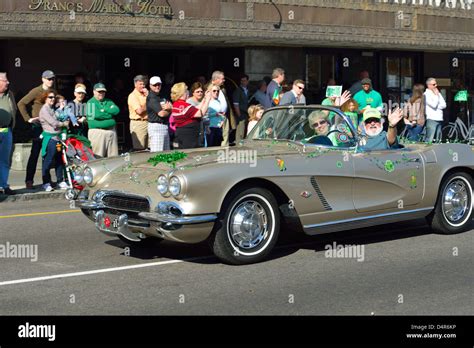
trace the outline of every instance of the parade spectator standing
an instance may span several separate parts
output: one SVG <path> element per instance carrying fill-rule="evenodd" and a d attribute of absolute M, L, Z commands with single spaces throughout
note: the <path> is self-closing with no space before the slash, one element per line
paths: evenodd
<path fill-rule="evenodd" d="M 226 119 L 225 114 L 219 111 L 221 107 L 219 99 L 220 89 L 219 85 L 209 84 L 207 91 L 209 91 L 211 98 L 207 112 L 206 117 L 209 121 L 209 130 L 206 134 L 207 146 L 220 146 L 223 139 L 222 131 L 222 127 Z"/>
<path fill-rule="evenodd" d="M 363 89 L 362 86 L 362 80 L 371 78 L 370 77 L 369 72 L 366 70 L 362 70 L 359 74 L 359 80 L 354 83 L 349 89 L 349 91 L 353 97 L 357 93 Z"/>
<path fill-rule="evenodd" d="M 358 112 L 359 107 L 356 101 L 352 98 L 351 98 L 341 106 L 341 111 L 348 116 L 348 117 L 351 121 L 355 129 L 357 130 L 359 126 L 359 116 L 357 110 Z"/>
<path fill-rule="evenodd" d="M 263 114 L 264 110 L 263 106 L 258 104 L 259 105 L 256 105 L 250 106 L 248 111 L 249 115 L 249 121 L 248 125 L 247 134 L 247 136 L 250 132 L 255 126 L 261 118 Z"/>
<path fill-rule="evenodd" d="M 134 78 L 134 85 L 135 87 L 128 97 L 128 103 L 130 122 L 130 131 L 132 138 L 133 150 L 143 150 L 148 148 L 148 118 L 146 106 L 146 100 L 148 95 L 148 91 L 146 88 L 146 77 L 142 75 L 139 75 Z"/>
<path fill-rule="evenodd" d="M 233 103 L 237 122 L 236 133 L 236 137 L 235 141 L 238 142 L 245 138 L 248 119 L 249 93 L 248 89 L 249 79 L 249 75 L 242 75 L 239 88 L 236 89 L 233 94 Z"/>
<path fill-rule="evenodd" d="M 236 122 L 235 115 L 232 108 L 230 107 L 230 103 L 224 87 L 225 79 L 224 72 L 220 71 L 214 71 L 211 78 L 211 83 L 220 87 L 219 100 L 221 108 L 220 110 L 215 110 L 218 112 L 226 115 L 226 119 L 222 128 L 223 135 L 223 140 L 220 146 L 228 146 L 230 142 L 231 132 L 236 129 Z"/>
<path fill-rule="evenodd" d="M 424 93 L 425 89 L 423 84 L 415 84 L 413 87 L 413 92 L 412 96 L 407 103 L 404 108 L 404 122 L 406 126 L 407 134 L 407 139 L 413 141 L 418 141 L 420 134 L 424 128 L 425 120 L 425 116 Z"/>
<path fill-rule="evenodd" d="M 40 110 L 39 115 L 39 119 L 42 129 L 42 143 L 41 152 L 43 161 L 42 164 L 42 169 L 43 189 L 48 192 L 53 191 L 51 180 L 50 170 L 54 163 L 54 166 L 59 189 L 68 189 L 68 184 L 64 180 L 64 165 L 61 151 L 58 151 L 58 144 L 60 147 L 60 134 L 66 131 L 69 124 L 69 121 L 62 122 L 56 119 L 54 107 L 56 100 L 55 92 L 44 92 L 41 101 L 44 104 Z"/>
<path fill-rule="evenodd" d="M 267 96 L 268 101 L 272 107 L 273 106 L 279 105 L 280 101 L 280 93 L 282 90 L 282 84 L 285 79 L 285 72 L 282 68 L 277 68 L 273 70 L 272 76 L 272 80 L 267 86 L 266 94 Z"/>
<path fill-rule="evenodd" d="M 383 105 L 382 98 L 379 92 L 373 90 L 372 85 L 372 81 L 368 78 L 366 78 L 361 81 L 362 86 L 362 90 L 353 95 L 355 100 L 359 105 L 359 112 L 362 113 L 366 110 L 371 108 L 375 108 L 381 112 L 383 111 Z"/>
<path fill-rule="evenodd" d="M 94 95 L 87 103 L 87 121 L 89 126 L 88 137 L 92 145 L 92 149 L 95 155 L 99 157 L 109 157 L 118 155 L 118 140 L 116 130 L 116 122 L 114 118 L 120 111 L 117 105 L 112 100 L 105 98 L 106 90 L 105 85 L 101 83 L 98 83 L 94 85 L 93 91 Z"/>
<path fill-rule="evenodd" d="M 15 119 L 17 108 L 13 93 L 9 89 L 9 81 L 6 73 L 2 72 L 0 74 L 0 192 L 9 195 L 13 195 L 14 191 L 9 187 L 8 182 L 10 167 L 10 157 L 13 144 L 12 131 L 15 125 Z"/>
<path fill-rule="evenodd" d="M 426 91 L 424 92 L 424 96 L 426 119 L 426 137 L 425 141 L 431 143 L 435 137 L 439 139 L 441 135 L 441 129 L 443 121 L 443 111 L 447 106 L 445 101 L 443 97 L 437 87 L 437 83 L 436 79 L 431 77 L 427 79 L 426 83 L 427 87 Z"/>
<path fill-rule="evenodd" d="M 41 151 L 42 141 L 40 137 L 42 130 L 38 119 L 40 110 L 44 104 L 41 102 L 44 92 L 55 92 L 53 88 L 55 76 L 54 72 L 50 70 L 47 70 L 42 73 L 42 85 L 34 88 L 18 102 L 18 108 L 25 121 L 32 124 L 32 146 L 27 166 L 25 183 L 27 189 L 33 189 L 34 180 L 38 159 Z M 31 107 L 31 114 L 28 110 L 28 107 Z"/>
<path fill-rule="evenodd" d="M 146 100 L 146 106 L 148 117 L 148 131 L 150 150 L 152 152 L 157 152 L 166 150 L 170 150 L 170 140 L 168 128 L 169 122 L 169 117 L 172 107 L 171 103 L 159 97 L 162 84 L 161 78 L 157 76 L 153 76 L 150 80 L 150 91 Z"/>
<path fill-rule="evenodd" d="M 198 108 L 186 102 L 189 96 L 189 92 L 185 83 L 176 83 L 171 90 L 171 99 L 173 102 L 171 115 L 173 118 L 176 126 L 175 141 L 176 147 L 179 149 L 186 149 L 198 147 L 199 141 L 199 129 L 200 131 L 199 119 L 206 114 L 210 100 L 210 94 L 206 92 L 206 95 Z"/>
<path fill-rule="evenodd" d="M 298 79 L 294 81 L 292 86 L 292 90 L 289 91 L 283 94 L 280 101 L 280 105 L 297 105 L 295 104 L 305 105 L 306 101 L 305 97 L 303 93 L 304 92 L 305 84 L 303 80 Z"/>
<path fill-rule="evenodd" d="M 119 135 L 120 134 L 119 138 L 123 138 L 123 146 L 127 151 L 133 148 L 131 135 L 130 128 L 130 121 L 128 109 L 128 97 L 129 93 L 126 91 L 124 82 L 121 77 L 115 77 L 112 88 L 107 90 L 107 96 L 120 108 L 120 112 L 115 118 L 117 124 L 116 128 Z"/>
<path fill-rule="evenodd" d="M 191 87 L 191 97 L 187 99 L 187 103 L 197 107 L 200 104 L 204 97 L 204 85 L 200 82 L 194 82 Z M 199 147 L 207 147 L 206 134 L 207 129 L 208 131 L 209 125 L 209 120 L 207 117 L 203 117 L 200 126 L 199 143 Z"/>
<path fill-rule="evenodd" d="M 271 107 L 271 104 L 266 94 L 267 86 L 266 81 L 262 80 L 258 82 L 257 86 L 257 90 L 254 94 L 250 99 L 249 101 L 249 105 L 261 105 L 266 109 Z"/>
<path fill-rule="evenodd" d="M 80 83 L 75 85 L 74 94 L 75 99 L 68 103 L 68 107 L 72 110 L 79 124 L 78 126 L 71 125 L 69 130 L 71 134 L 78 136 L 85 137 L 87 138 L 87 133 L 86 110 L 86 104 L 84 101 L 86 94 L 86 86 Z"/>
<path fill-rule="evenodd" d="M 196 82 L 192 84 L 191 89 L 191 97 L 186 100 L 186 102 L 194 106 L 198 106 L 200 104 L 204 97 L 204 85 L 200 82 Z"/>

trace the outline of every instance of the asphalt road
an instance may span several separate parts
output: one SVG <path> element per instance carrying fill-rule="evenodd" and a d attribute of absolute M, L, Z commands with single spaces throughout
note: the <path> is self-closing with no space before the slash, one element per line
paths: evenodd
<path fill-rule="evenodd" d="M 165 242 L 150 248 L 138 249 L 132 247 L 128 257 L 123 242 L 100 234 L 81 213 L 70 209 L 67 202 L 54 199 L 29 202 L 0 203 L 0 244 L 32 244 L 38 246 L 38 260 L 6 258 L 0 260 L 0 315 L 204 315 L 208 314 L 259 315 L 474 315 L 474 309 L 474 230 L 462 234 L 449 236 L 432 234 L 423 220 L 349 231 L 316 237 L 305 237 L 280 243 L 268 261 L 259 264 L 244 266 L 229 266 L 220 263 L 205 245 L 184 245 Z M 325 256 L 325 246 L 334 243 L 348 245 L 364 245 L 364 260 L 358 262 L 356 258 L 330 258 Z M 54 214 L 20 215 L 43 212 Z"/>

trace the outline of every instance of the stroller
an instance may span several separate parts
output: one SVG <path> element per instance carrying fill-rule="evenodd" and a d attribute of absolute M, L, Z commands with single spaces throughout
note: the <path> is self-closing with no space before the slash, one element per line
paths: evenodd
<path fill-rule="evenodd" d="M 66 193 L 66 198 L 70 200 L 75 200 L 84 188 L 84 186 L 80 185 L 74 178 L 75 169 L 79 166 L 92 160 L 96 159 L 91 149 L 91 144 L 88 139 L 80 135 L 63 133 L 61 136 L 62 158 L 66 169 L 66 174 L 69 184 L 69 188 Z"/>

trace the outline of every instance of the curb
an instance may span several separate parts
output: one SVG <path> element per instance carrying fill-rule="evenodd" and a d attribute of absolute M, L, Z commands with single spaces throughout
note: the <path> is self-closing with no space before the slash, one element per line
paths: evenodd
<path fill-rule="evenodd" d="M 61 199 L 65 200 L 65 191 L 60 191 L 56 192 L 45 192 L 29 193 L 10 195 L 0 195 L 0 203 L 7 202 L 27 201 L 47 199 Z"/>

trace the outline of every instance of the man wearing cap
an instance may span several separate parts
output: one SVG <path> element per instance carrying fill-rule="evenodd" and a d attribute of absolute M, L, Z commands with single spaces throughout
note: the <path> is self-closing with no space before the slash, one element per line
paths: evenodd
<path fill-rule="evenodd" d="M 85 137 L 87 137 L 86 114 L 86 104 L 84 101 L 86 94 L 86 87 L 83 83 L 79 83 L 75 85 L 74 93 L 75 99 L 68 103 L 67 107 L 71 109 L 75 117 L 77 118 L 79 125 L 77 126 L 70 125 L 69 131 L 73 134 Z"/>
<path fill-rule="evenodd" d="M 397 108 L 389 112 L 388 119 L 389 124 L 388 131 L 383 131 L 382 119 L 380 111 L 374 108 L 367 108 L 364 112 L 362 122 L 363 121 L 366 137 L 362 137 L 360 149 L 364 151 L 387 150 L 397 143 L 397 129 L 396 127 L 398 123 L 403 117 L 403 113 L 401 109 Z"/>
<path fill-rule="evenodd" d="M 361 82 L 362 86 L 362 90 L 361 90 L 354 95 L 354 98 L 357 102 L 359 106 L 359 112 L 362 113 L 369 108 L 373 108 L 378 109 L 381 113 L 383 110 L 383 105 L 382 98 L 379 92 L 372 89 L 372 82 L 370 78 L 364 78 Z"/>
<path fill-rule="evenodd" d="M 130 132 L 132 136 L 133 150 L 143 150 L 148 148 L 148 116 L 146 106 L 146 100 L 148 95 L 148 91 L 146 88 L 146 77 L 142 75 L 137 75 L 134 79 L 134 90 L 128 95 L 128 103 L 130 122 Z"/>
<path fill-rule="evenodd" d="M 169 121 L 169 116 L 172 109 L 172 104 L 164 99 L 162 100 L 159 95 L 161 90 L 162 83 L 161 78 L 157 76 L 153 76 L 150 80 L 150 92 L 147 97 L 146 102 L 146 109 L 148 116 L 148 131 L 150 150 L 152 152 L 157 152 L 166 150 L 170 150 L 170 140 L 168 127 Z"/>
<path fill-rule="evenodd" d="M 116 122 L 114 118 L 120 111 L 117 105 L 112 101 L 105 97 L 106 90 L 105 85 L 101 83 L 94 84 L 93 91 L 94 95 L 87 103 L 87 121 L 89 126 L 88 137 L 91 142 L 93 153 L 99 157 L 109 157 L 118 155 L 118 140 L 115 125 L 116 127 Z"/>
<path fill-rule="evenodd" d="M 12 130 L 15 125 L 15 119 L 17 108 L 13 94 L 9 89 L 9 82 L 6 73 L 0 71 L 0 192 L 9 195 L 14 194 L 14 191 L 8 186 L 8 179 L 10 168 L 10 157 L 13 143 L 12 136 Z"/>
<path fill-rule="evenodd" d="M 39 112 L 43 105 L 41 102 L 42 95 L 46 92 L 52 92 L 56 93 L 53 88 L 55 75 L 51 70 L 47 70 L 42 73 L 42 85 L 34 88 L 18 102 L 18 108 L 25 121 L 32 124 L 33 137 L 32 140 L 32 147 L 28 161 L 25 181 L 26 183 L 26 188 L 31 189 L 33 188 L 33 182 L 40 153 L 42 144 L 42 140 L 40 137 L 42 130 L 39 120 Z M 31 113 L 27 110 L 31 106 Z"/>

